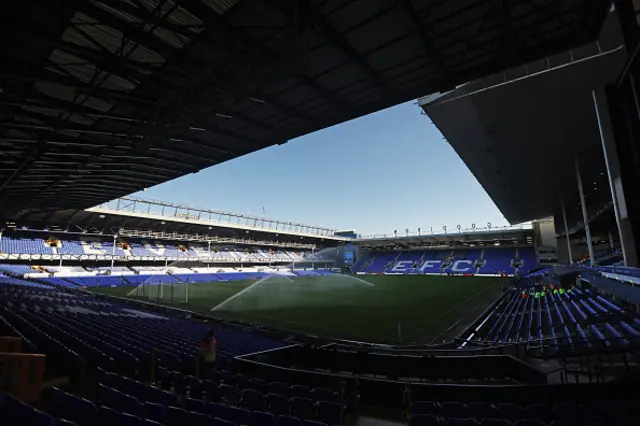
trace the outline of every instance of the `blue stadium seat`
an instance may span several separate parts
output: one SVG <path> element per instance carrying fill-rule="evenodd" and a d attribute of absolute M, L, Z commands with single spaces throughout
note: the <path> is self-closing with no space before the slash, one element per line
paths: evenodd
<path fill-rule="evenodd" d="M 82 426 L 77 423 L 70 420 L 64 419 L 55 419 L 53 425 L 54 426 Z"/>
<path fill-rule="evenodd" d="M 415 401 L 412 406 L 412 414 L 415 415 L 425 414 L 434 415 L 438 413 L 438 409 L 435 403 L 431 401 Z"/>
<path fill-rule="evenodd" d="M 311 399 L 311 390 L 308 386 L 298 385 L 294 385 L 290 387 L 289 396 L 292 397 L 304 398 Z"/>
<path fill-rule="evenodd" d="M 316 417 L 314 401 L 308 398 L 293 397 L 290 400 L 291 415 L 299 418 L 303 420 L 310 420 Z"/>
<path fill-rule="evenodd" d="M 411 416 L 410 422 L 410 426 L 440 426 L 441 424 L 438 419 L 435 415 L 427 414 L 417 414 Z"/>
<path fill-rule="evenodd" d="M 230 405 L 237 405 L 238 401 L 238 389 L 234 386 L 227 385 L 222 383 L 219 387 L 220 392 L 222 401 Z"/>
<path fill-rule="evenodd" d="M 189 412 L 183 409 L 176 407 L 167 407 L 165 415 L 165 422 L 166 426 L 183 426 L 189 424 L 190 419 Z"/>
<path fill-rule="evenodd" d="M 248 377 L 241 374 L 238 374 L 233 377 L 233 385 L 237 387 L 239 389 L 246 389 L 250 388 L 250 380 Z"/>
<path fill-rule="evenodd" d="M 223 419 L 227 418 L 227 408 L 225 405 L 218 403 L 211 402 L 207 403 L 207 413 L 212 417 L 217 417 Z"/>
<path fill-rule="evenodd" d="M 318 404 L 318 419 L 330 426 L 339 426 L 343 424 L 343 408 L 341 404 L 335 402 L 327 401 L 319 401 Z"/>
<path fill-rule="evenodd" d="M 314 388 L 311 392 L 311 399 L 318 401 L 327 401 L 339 403 L 340 402 L 340 395 L 336 392 L 330 389 L 326 388 Z"/>
<path fill-rule="evenodd" d="M 104 406 L 102 406 L 97 409 L 95 418 L 97 423 L 94 423 L 94 426 L 112 426 L 120 423 L 120 414 L 117 410 Z"/>
<path fill-rule="evenodd" d="M 266 392 L 267 386 L 267 382 L 264 380 L 257 378 L 251 378 L 249 382 L 248 388 L 251 389 L 256 390 L 262 393 Z"/>
<path fill-rule="evenodd" d="M 199 398 L 201 395 L 203 384 L 201 380 L 191 375 L 185 377 L 186 384 L 189 397 L 194 398 Z"/>
<path fill-rule="evenodd" d="M 239 425 L 248 425 L 252 423 L 252 419 L 250 411 L 243 408 L 230 406 L 231 407 L 227 407 L 227 419 Z"/>
<path fill-rule="evenodd" d="M 499 417 L 497 410 L 492 404 L 484 402 L 472 402 L 469 405 L 468 413 L 469 411 L 469 416 L 473 417 L 477 419 L 484 419 L 482 418 L 494 419 Z"/>
<path fill-rule="evenodd" d="M 515 426 L 545 426 L 545 423 L 539 420 L 531 419 L 522 419 L 515 422 Z"/>
<path fill-rule="evenodd" d="M 514 422 L 526 416 L 521 407 L 518 405 L 510 403 L 501 403 L 496 406 L 499 418 L 507 419 Z"/>
<path fill-rule="evenodd" d="M 304 420 L 303 422 L 303 426 L 328 426 L 328 425 L 322 422 L 310 420 Z"/>
<path fill-rule="evenodd" d="M 259 411 L 253 411 L 253 420 L 250 426 L 275 426 L 276 418 L 272 413 L 270 413 Z"/>
<path fill-rule="evenodd" d="M 243 389 L 240 394 L 240 406 L 253 410 L 264 410 L 264 399 L 262 393 L 256 390 L 252 389 Z"/>
<path fill-rule="evenodd" d="M 180 372 L 176 371 L 171 371 L 169 374 L 169 379 L 170 385 L 174 392 L 180 394 L 184 394 L 186 389 L 186 384 L 184 376 Z"/>
<path fill-rule="evenodd" d="M 547 422 L 550 417 L 549 413 L 549 409 L 547 406 L 540 404 L 530 404 L 527 409 L 528 413 L 528 417 L 534 420 L 539 420 L 543 422 Z"/>
<path fill-rule="evenodd" d="M 145 417 L 149 419 L 153 420 L 157 422 L 162 422 L 164 421 L 166 409 L 164 405 L 156 403 L 150 402 L 145 402 L 144 406 L 145 410 Z"/>
<path fill-rule="evenodd" d="M 122 394 L 122 396 L 119 402 L 119 405 L 113 407 L 124 413 L 127 413 L 135 416 L 144 417 L 145 409 L 144 404 L 142 403 L 136 398 L 129 395 Z"/>
<path fill-rule="evenodd" d="M 481 419 L 480 424 L 480 426 L 511 426 L 511 424 L 508 420 L 504 419 L 487 418 L 485 419 Z"/>
<path fill-rule="evenodd" d="M 206 414 L 193 412 L 188 413 L 189 417 L 188 424 L 190 426 L 210 426 L 212 422 L 212 419 L 208 416 Z"/>
<path fill-rule="evenodd" d="M 144 426 L 144 420 L 141 418 L 137 416 L 126 413 L 122 413 L 120 417 L 120 421 L 119 425 L 124 426 Z"/>
<path fill-rule="evenodd" d="M 93 403 L 87 400 L 65 392 L 59 389 L 54 387 L 51 391 L 52 408 L 51 413 L 57 417 L 64 418 L 82 425 L 91 425 L 94 419 L 97 409 Z"/>
<path fill-rule="evenodd" d="M 206 405 L 204 401 L 199 399 L 190 398 L 186 398 L 185 401 L 184 406 L 185 410 L 190 411 L 201 413 L 206 413 L 207 411 Z"/>
<path fill-rule="evenodd" d="M 204 380 L 202 387 L 205 397 L 208 402 L 221 402 L 221 392 L 217 384 L 209 380 Z"/>
<path fill-rule="evenodd" d="M 302 426 L 301 422 L 298 418 L 281 415 L 278 415 L 276 419 L 276 426 Z"/>
<path fill-rule="evenodd" d="M 446 420 L 446 426 L 477 426 L 475 420 L 468 418 L 450 418 Z"/>
<path fill-rule="evenodd" d="M 280 382 L 270 382 L 267 387 L 268 393 L 279 394 L 277 395 L 282 395 L 288 398 L 290 394 L 290 386 L 288 383 Z"/>
<path fill-rule="evenodd" d="M 440 412 L 442 416 L 446 418 L 453 417 L 462 418 L 466 418 L 468 413 L 467 407 L 463 403 L 456 401 L 446 401 L 441 404 L 441 408 Z"/>
<path fill-rule="evenodd" d="M 213 426 L 236 426 L 236 424 L 230 421 L 219 418 L 215 417 L 217 418 L 213 418 L 212 425 Z"/>
<path fill-rule="evenodd" d="M 289 401 L 285 396 L 277 394 L 270 393 L 265 396 L 267 409 L 271 412 L 276 415 L 289 415 Z"/>

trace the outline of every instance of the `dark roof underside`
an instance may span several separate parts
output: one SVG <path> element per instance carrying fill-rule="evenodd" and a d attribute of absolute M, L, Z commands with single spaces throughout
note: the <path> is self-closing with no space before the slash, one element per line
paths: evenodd
<path fill-rule="evenodd" d="M 513 224 L 551 216 L 561 217 L 562 199 L 566 207 L 569 226 L 582 220 L 574 160 L 578 158 L 589 215 L 593 214 L 611 200 L 592 92 L 616 78 L 625 62 L 624 50 L 616 49 L 600 55 L 496 86 L 467 93 L 462 89 L 459 98 L 453 93 L 423 107 L 426 112 L 469 168 L 508 221 Z"/>
<path fill-rule="evenodd" d="M 252 239 L 262 241 L 270 241 L 289 242 L 305 244 L 318 244 L 324 246 L 331 246 L 340 244 L 335 239 L 309 236 L 283 231 L 278 233 L 257 230 L 247 231 L 237 228 L 176 221 L 166 221 L 153 218 L 135 217 L 82 210 L 66 210 L 46 211 L 40 210 L 26 213 L 16 220 L 17 233 L 24 226 L 28 226 L 30 230 L 41 230 L 48 229 L 51 233 L 60 232 L 69 232 L 77 234 L 87 233 L 93 235 L 102 233 L 106 236 L 111 236 L 118 233 L 121 228 L 132 230 L 185 234 L 226 238 Z"/>
<path fill-rule="evenodd" d="M 73 1 L 21 0 L 4 9 L 0 70 L 0 215 L 27 209 L 89 207 L 295 137 L 502 70 L 595 39 L 606 14 L 608 0 L 378 0 L 77 0 Z"/>

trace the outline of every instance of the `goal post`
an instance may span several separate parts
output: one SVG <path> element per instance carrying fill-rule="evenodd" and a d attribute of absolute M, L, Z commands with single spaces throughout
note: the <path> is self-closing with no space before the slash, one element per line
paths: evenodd
<path fill-rule="evenodd" d="M 181 280 L 173 276 L 167 275 L 153 276 L 141 283 L 129 292 L 126 296 L 144 298 L 162 303 L 176 304 L 179 303 L 187 303 L 189 299 L 189 283 Z"/>

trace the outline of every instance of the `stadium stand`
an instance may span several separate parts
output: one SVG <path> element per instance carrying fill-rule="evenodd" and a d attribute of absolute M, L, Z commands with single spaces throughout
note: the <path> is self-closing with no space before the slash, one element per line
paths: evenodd
<path fill-rule="evenodd" d="M 474 339 L 495 342 L 526 342 L 536 346 L 548 341 L 553 350 L 558 351 L 567 344 L 576 349 L 591 348 L 595 344 L 608 346 L 637 346 L 640 342 L 640 333 L 635 329 L 640 325 L 640 321 L 634 317 L 629 323 L 619 317 L 623 309 L 599 295 L 588 290 L 573 288 L 567 290 L 538 286 L 522 290 L 513 290 L 504 297 L 500 304 L 474 334 Z"/>
<path fill-rule="evenodd" d="M 114 251 L 113 239 L 106 238 L 102 241 L 94 238 L 76 239 L 65 238 L 58 241 L 58 246 L 54 248 L 46 245 L 47 238 L 17 237 L 4 235 L 0 240 L 0 254 L 32 254 L 109 255 L 113 254 L 120 257 L 155 257 L 164 258 L 205 257 L 209 255 L 207 246 L 194 243 L 173 244 L 156 241 L 136 241 L 117 242 Z M 308 253 L 302 250 L 290 250 L 253 248 L 249 250 L 245 247 L 227 246 L 211 246 L 212 257 L 223 259 L 237 259 L 268 260 L 274 262 L 290 262 L 303 259 Z"/>
<path fill-rule="evenodd" d="M 369 257 L 360 260 L 354 265 L 353 272 L 374 274 L 381 273 L 408 274 L 439 274 L 443 273 L 489 275 L 495 275 L 501 272 L 507 274 L 512 275 L 519 271 L 527 271 L 538 267 L 534 248 L 488 248 L 457 251 L 445 250 L 383 252 L 373 252 Z"/>
<path fill-rule="evenodd" d="M 47 238 L 18 237 L 4 235 L 0 240 L 0 256 L 5 255 L 94 255 L 109 256 L 113 255 L 125 258 L 143 257 L 181 259 L 190 258 L 194 259 L 204 257 L 226 261 L 283 262 L 291 262 L 300 261 L 311 254 L 310 251 L 301 250 L 269 249 L 251 247 L 227 246 L 212 245 L 210 254 L 207 246 L 195 243 L 174 244 L 165 242 L 141 240 L 136 242 L 131 240 L 119 242 L 114 246 L 113 239 L 106 238 L 102 240 L 87 237 L 80 239 L 63 238 L 58 241 L 57 247 L 52 248 L 46 244 Z"/>
<path fill-rule="evenodd" d="M 6 335 L 21 336 L 24 353 L 46 353 L 50 363 L 75 380 L 86 380 L 89 372 L 99 369 L 90 396 L 55 387 L 44 393 L 46 413 L 4 392 L 0 397 L 0 414 L 12 424 L 47 425 L 149 425 L 216 424 L 221 426 L 244 425 L 345 425 L 345 416 L 352 415 L 361 401 L 376 398 L 362 387 L 360 395 L 351 388 L 282 376 L 281 382 L 237 371 L 233 368 L 233 358 L 258 351 L 285 348 L 282 341 L 214 325 L 220 349 L 218 366 L 205 377 L 199 377 L 194 357 L 200 338 L 211 325 L 102 300 L 90 295 L 52 288 L 36 283 L 0 278 L 0 331 Z M 540 270 L 522 277 L 519 288 L 506 292 L 501 313 L 486 321 L 477 333 L 496 343 L 516 341 L 560 351 L 562 339 L 571 350 L 627 347 L 638 344 L 640 320 L 616 321 L 613 317 L 622 308 L 597 294 L 576 287 L 565 291 L 541 291 L 539 298 L 535 294 L 549 270 Z M 633 425 L 640 419 L 632 401 L 611 394 L 608 402 L 584 402 L 595 389 L 569 392 L 566 399 L 558 398 L 559 390 L 552 399 L 544 390 L 544 396 L 528 400 L 522 395 L 501 400 L 499 394 L 483 400 L 467 396 L 459 388 L 454 399 L 449 389 L 435 398 L 433 392 L 414 384 L 408 393 L 397 387 L 398 395 L 406 393 L 405 410 L 411 426 L 469 425 L 536 426 L 575 424 Z M 553 335 L 555 329 L 564 331 L 564 335 Z"/>

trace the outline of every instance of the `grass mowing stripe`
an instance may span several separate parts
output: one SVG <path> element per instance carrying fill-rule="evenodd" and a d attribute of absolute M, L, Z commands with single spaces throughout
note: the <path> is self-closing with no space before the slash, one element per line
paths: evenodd
<path fill-rule="evenodd" d="M 196 283 L 189 283 L 189 302 L 183 302 L 185 290 L 181 287 L 173 287 L 173 305 L 209 316 L 236 320 L 283 329 L 290 331 L 351 340 L 398 344 L 397 322 L 401 321 L 405 338 L 420 337 L 423 343 L 454 328 L 462 315 L 451 315 L 463 309 L 470 312 L 476 311 L 481 304 L 488 306 L 493 300 L 481 296 L 493 292 L 505 279 L 494 277 L 409 276 L 358 276 L 375 286 L 370 287 L 344 276 L 328 277 L 297 277 L 292 283 L 287 280 L 264 283 L 245 292 L 255 281 Z M 98 287 L 90 290 L 125 297 L 132 287 Z M 172 305 L 165 288 L 164 300 L 158 300 L 159 293 L 155 290 L 155 298 L 137 296 L 132 298 Z M 233 297 L 231 301 L 223 306 L 224 310 L 209 311 L 214 307 Z M 464 319 L 457 327 L 465 325 Z"/>

